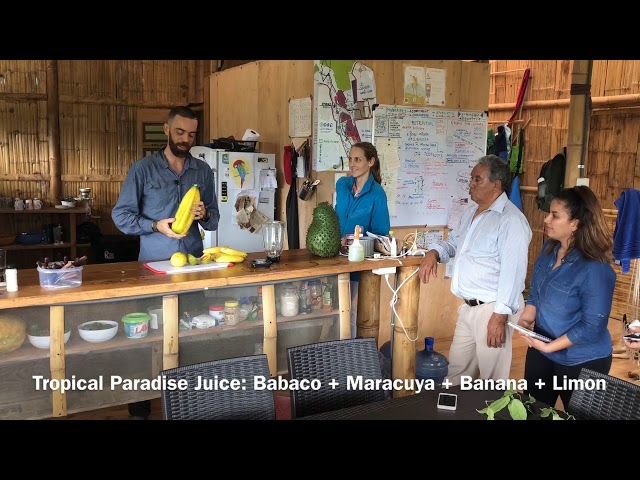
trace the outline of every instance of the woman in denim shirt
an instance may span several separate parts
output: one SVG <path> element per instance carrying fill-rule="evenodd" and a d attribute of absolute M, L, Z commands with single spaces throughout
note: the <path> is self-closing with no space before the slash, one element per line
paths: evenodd
<path fill-rule="evenodd" d="M 600 205 L 592 190 L 585 186 L 563 189 L 552 201 L 550 211 L 544 220 L 545 232 L 549 238 L 535 263 L 527 305 L 519 321 L 520 325 L 555 340 L 548 343 L 522 335 L 529 348 L 526 359 L 524 376 L 527 383 L 527 393 L 550 406 L 555 406 L 559 395 L 566 410 L 573 390 L 566 380 L 577 379 L 583 367 L 608 375 L 612 360 L 612 342 L 608 327 L 616 276 L 610 264 L 613 242 Z"/>

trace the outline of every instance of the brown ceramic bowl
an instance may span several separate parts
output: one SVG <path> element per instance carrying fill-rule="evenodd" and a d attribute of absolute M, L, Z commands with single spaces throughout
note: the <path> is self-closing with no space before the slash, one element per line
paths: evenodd
<path fill-rule="evenodd" d="M 0 246 L 6 246 L 10 245 L 14 243 L 16 238 L 16 235 L 10 235 L 6 236 L 0 236 Z"/>

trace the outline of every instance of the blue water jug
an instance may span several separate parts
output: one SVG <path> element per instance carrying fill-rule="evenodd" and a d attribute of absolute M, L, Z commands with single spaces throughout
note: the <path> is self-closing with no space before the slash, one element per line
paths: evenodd
<path fill-rule="evenodd" d="M 425 349 L 416 352 L 416 378 L 424 380 L 433 379 L 436 385 L 440 385 L 448 374 L 448 360 L 444 355 L 434 351 L 434 337 L 425 337 Z"/>

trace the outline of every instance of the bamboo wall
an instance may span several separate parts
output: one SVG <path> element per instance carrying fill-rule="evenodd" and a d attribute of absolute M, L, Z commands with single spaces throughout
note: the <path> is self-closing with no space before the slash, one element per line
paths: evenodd
<path fill-rule="evenodd" d="M 267 153 L 276 153 L 278 185 L 276 205 L 278 218 L 286 221 L 286 198 L 290 187 L 285 182 L 283 170 L 283 149 L 291 143 L 288 134 L 288 99 L 314 96 L 313 60 L 254 61 L 211 75 L 211 130 L 213 138 L 232 135 L 240 139 L 247 128 L 253 128 L 261 134 L 260 151 Z M 446 108 L 486 111 L 488 107 L 489 65 L 459 61 L 397 60 L 362 60 L 364 64 L 373 69 L 376 83 L 376 102 L 382 104 L 403 104 L 403 65 L 410 65 L 446 69 Z M 418 337 L 432 336 L 441 337 L 452 336 L 460 301 L 450 293 L 450 280 L 441 277 L 426 286 L 421 286 L 420 303 L 429 307 L 420 313 Z M 332 203 L 335 184 L 334 172 L 314 172 L 310 176 L 321 181 L 314 196 L 309 201 L 299 201 L 300 246 L 304 249 L 306 230 L 311 222 L 313 209 L 319 202 L 326 201 Z M 388 341 L 391 310 L 389 304 L 391 293 L 383 282 L 380 301 L 380 342 Z M 395 228 L 394 233 L 402 238 L 412 228 Z M 297 180 L 296 190 L 300 187 L 302 180 Z"/>
<path fill-rule="evenodd" d="M 111 209 L 118 197 L 121 185 L 131 164 L 141 156 L 140 135 L 138 128 L 138 111 L 156 109 L 164 116 L 175 105 L 204 102 L 209 92 L 208 77 L 218 61 L 200 60 L 61 60 L 57 62 L 59 103 L 58 108 L 61 175 L 61 196 L 78 196 L 80 187 L 90 187 L 94 198 L 93 219 L 105 235 L 119 234 L 111 219 Z M 32 198 L 37 196 L 54 204 L 57 199 L 51 197 L 50 182 L 51 167 L 47 115 L 47 73 L 45 60 L 21 61 L 0 60 L 0 196 Z M 0 233 L 16 233 L 18 215 L 14 215 L 2 224 Z M 43 219 L 31 216 L 31 227 L 21 219 L 20 230 L 40 231 Z M 206 140 L 209 136 L 207 115 L 207 119 Z"/>
<path fill-rule="evenodd" d="M 529 273 L 544 241 L 543 226 L 544 212 L 539 211 L 534 200 L 537 181 L 542 164 L 551 158 L 567 144 L 569 100 L 571 83 L 572 60 L 498 60 L 491 62 L 489 101 L 490 121 L 503 122 L 510 118 L 525 67 L 531 68 L 531 76 L 520 118 L 528 123 L 525 130 L 525 155 L 524 172 L 521 182 L 524 211 L 534 233 L 529 253 Z M 590 181 L 590 187 L 599 199 L 613 233 L 616 217 L 614 202 L 626 188 L 640 188 L 640 161 L 637 156 L 640 142 L 640 94 L 640 60 L 594 60 L 593 65 L 591 87 L 593 107 L 590 123 L 585 175 Z M 619 266 L 613 265 L 618 275 L 611 318 L 620 319 L 625 310 L 631 275 L 622 275 Z M 514 136 L 523 124 L 514 125 Z"/>

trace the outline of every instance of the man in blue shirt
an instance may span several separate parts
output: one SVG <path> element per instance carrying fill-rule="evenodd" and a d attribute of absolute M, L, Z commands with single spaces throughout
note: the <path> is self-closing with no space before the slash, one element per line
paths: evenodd
<path fill-rule="evenodd" d="M 169 113 L 168 119 L 164 126 L 164 132 L 168 137 L 167 146 L 162 150 L 139 160 L 132 165 L 124 182 L 117 202 L 112 212 L 112 217 L 115 224 L 124 234 L 140 235 L 140 246 L 139 261 L 167 260 L 173 253 L 180 251 L 198 257 L 202 256 L 203 244 L 197 224 L 208 230 L 217 230 L 219 217 L 214 180 L 211 168 L 205 162 L 190 155 L 189 150 L 194 144 L 198 121 L 194 112 L 187 107 L 175 107 Z M 183 197 L 193 184 L 198 184 L 200 191 L 201 201 L 193 204 L 192 211 L 196 219 L 185 236 L 177 234 L 171 230 L 171 225 L 175 220 L 174 216 Z"/>
<path fill-rule="evenodd" d="M 131 167 L 124 182 L 117 202 L 112 211 L 112 218 L 115 224 L 124 234 L 140 235 L 140 246 L 139 261 L 165 260 L 178 251 L 200 257 L 203 252 L 203 244 L 197 224 L 208 230 L 217 230 L 219 216 L 213 175 L 211 169 L 205 162 L 190 155 L 189 151 L 195 141 L 198 122 L 196 115 L 189 107 L 179 106 L 170 110 L 164 132 L 168 138 L 167 146 L 154 154 L 138 160 Z M 201 201 L 193 204 L 191 211 L 195 220 L 186 234 L 176 234 L 171 229 L 171 225 L 175 220 L 174 216 L 184 195 L 196 183 L 200 190 Z M 150 400 L 129 404 L 129 413 L 132 419 L 147 419 L 152 410 Z"/>

